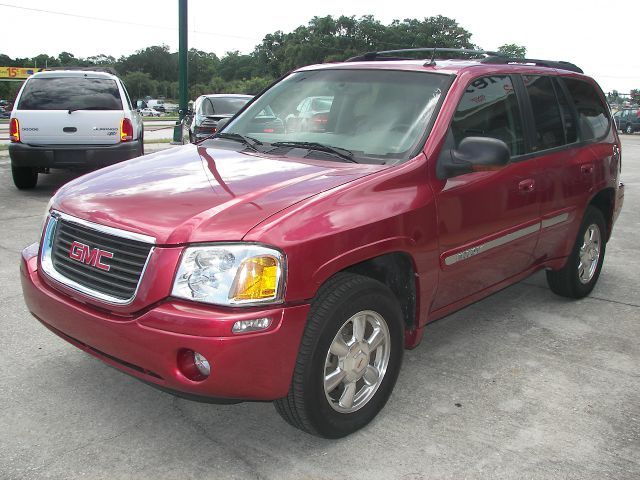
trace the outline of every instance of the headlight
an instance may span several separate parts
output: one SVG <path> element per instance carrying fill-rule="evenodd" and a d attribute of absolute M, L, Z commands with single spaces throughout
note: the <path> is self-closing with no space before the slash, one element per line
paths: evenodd
<path fill-rule="evenodd" d="M 285 259 L 283 254 L 278 250 L 254 244 L 222 244 L 216 245 L 189 247 L 184 250 L 173 287 L 172 296 L 220 305 L 230 306 L 260 303 L 276 303 L 282 301 L 284 287 Z"/>

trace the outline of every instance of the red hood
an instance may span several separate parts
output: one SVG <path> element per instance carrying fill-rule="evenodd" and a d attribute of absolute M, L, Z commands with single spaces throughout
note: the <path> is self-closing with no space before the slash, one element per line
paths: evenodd
<path fill-rule="evenodd" d="M 55 197 L 53 209 L 100 224 L 153 236 L 160 245 L 200 242 L 240 240 L 253 227 L 271 215 L 301 200 L 385 168 L 378 166 L 261 156 L 256 154 L 189 145 L 124 162 L 81 177 L 64 186 Z"/>

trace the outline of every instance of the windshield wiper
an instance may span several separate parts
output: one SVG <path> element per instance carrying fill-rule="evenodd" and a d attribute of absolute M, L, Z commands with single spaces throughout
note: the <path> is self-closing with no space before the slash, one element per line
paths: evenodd
<path fill-rule="evenodd" d="M 315 142 L 310 142 L 285 141 L 281 142 L 277 142 L 270 144 L 277 147 L 283 146 L 282 147 L 304 148 L 312 150 L 320 151 L 332 154 L 347 161 L 354 163 L 359 163 L 353 159 L 353 154 L 350 150 L 338 147 L 335 147 Z"/>
<path fill-rule="evenodd" d="M 107 110 L 107 109 L 103 107 L 99 107 L 94 106 L 90 107 L 80 107 L 72 108 L 68 109 L 68 114 L 70 114 L 73 112 L 80 110 Z"/>
<path fill-rule="evenodd" d="M 220 133 L 216 133 L 206 137 L 197 143 L 202 143 L 202 142 L 211 138 L 219 138 L 233 140 L 237 141 L 243 144 L 253 150 L 259 152 L 255 145 L 263 145 L 263 143 L 255 138 L 246 136 L 236 133 L 230 133 L 222 132 Z"/>

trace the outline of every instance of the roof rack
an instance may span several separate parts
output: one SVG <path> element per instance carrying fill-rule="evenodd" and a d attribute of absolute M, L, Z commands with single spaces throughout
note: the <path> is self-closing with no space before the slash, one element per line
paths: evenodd
<path fill-rule="evenodd" d="M 452 53 L 485 56 L 479 62 L 486 64 L 529 64 L 552 68 L 562 69 L 579 73 L 584 73 L 582 69 L 570 62 L 533 59 L 510 57 L 499 52 L 491 51 L 456 48 L 449 48 L 428 47 L 424 48 L 414 48 L 374 52 L 370 52 L 347 59 L 346 62 L 370 61 L 411 60 L 416 58 L 407 57 L 391 56 L 389 55 L 418 52 L 431 52 L 430 60 L 424 66 L 435 65 L 435 58 L 438 53 Z"/>
<path fill-rule="evenodd" d="M 392 50 L 373 52 L 368 52 L 362 55 L 352 57 L 346 60 L 347 62 L 368 61 L 410 60 L 415 60 L 415 58 L 407 57 L 399 57 L 389 56 L 387 55 L 402 53 L 425 52 L 431 52 L 429 64 L 433 65 L 435 62 L 436 53 L 453 53 L 473 55 L 497 56 L 501 53 L 491 51 L 457 48 L 423 47 L 425 48 L 415 48 Z"/>
<path fill-rule="evenodd" d="M 498 56 L 490 56 L 480 60 L 481 63 L 490 64 L 530 64 L 544 67 L 562 69 L 579 73 L 584 73 L 581 68 L 572 63 L 564 61 L 556 61 L 524 58 L 508 57 L 502 55 Z"/>
<path fill-rule="evenodd" d="M 70 66 L 68 67 L 49 67 L 44 69 L 44 71 L 85 71 L 90 72 L 88 71 L 107 73 L 113 75 L 118 76 L 117 72 L 113 67 L 107 66 L 96 66 L 84 67 Z"/>

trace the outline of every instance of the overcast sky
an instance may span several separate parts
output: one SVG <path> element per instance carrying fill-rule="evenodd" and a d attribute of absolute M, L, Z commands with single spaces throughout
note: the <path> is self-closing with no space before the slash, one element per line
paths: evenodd
<path fill-rule="evenodd" d="M 528 57 L 572 61 L 598 80 L 605 92 L 615 89 L 625 93 L 640 86 L 640 60 L 637 22 L 640 17 L 640 0 L 621 2 L 585 0 L 530 0 L 526 2 L 495 0 L 424 2 L 397 0 L 389 2 L 366 0 L 327 0 L 225 1 L 189 0 L 189 46 L 221 55 L 234 49 L 247 54 L 266 34 L 281 30 L 288 33 L 314 16 L 371 15 L 387 25 L 394 19 L 421 18 L 440 14 L 455 19 L 458 24 L 472 33 L 472 42 L 486 49 L 494 49 L 507 42 L 526 46 Z M 2 30 L 0 52 L 13 57 L 30 57 L 43 53 L 55 56 L 63 50 L 82 57 L 103 53 L 117 57 L 130 54 L 140 48 L 164 43 L 177 50 L 178 39 L 177 24 L 178 0 L 110 0 L 106 2 L 87 0 L 0 0 L 0 15 Z M 47 10 L 68 14 L 62 15 L 33 10 Z M 97 17 L 108 21 L 103 21 L 80 17 Z"/>

